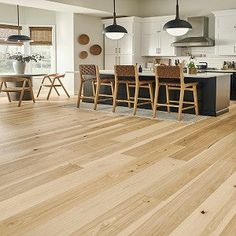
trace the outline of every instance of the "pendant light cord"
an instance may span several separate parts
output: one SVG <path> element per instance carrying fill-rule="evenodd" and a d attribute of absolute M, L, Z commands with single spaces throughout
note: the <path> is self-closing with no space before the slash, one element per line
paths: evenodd
<path fill-rule="evenodd" d="M 179 1 L 177 0 L 176 9 L 176 19 L 180 19 L 179 14 Z"/>
<path fill-rule="evenodd" d="M 113 14 L 113 25 L 116 25 L 117 24 L 116 19 L 116 4 L 115 0 L 113 0 L 113 5 L 114 9 Z"/>
<path fill-rule="evenodd" d="M 17 5 L 17 19 L 18 31 L 18 35 L 20 35 L 20 24 L 19 26 L 20 22 L 19 9 L 19 5 Z"/>

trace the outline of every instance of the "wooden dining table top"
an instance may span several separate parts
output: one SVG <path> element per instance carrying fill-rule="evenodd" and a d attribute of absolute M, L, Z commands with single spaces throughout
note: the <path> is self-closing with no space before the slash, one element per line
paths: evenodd
<path fill-rule="evenodd" d="M 29 73 L 23 74 L 7 73 L 0 73 L 0 77 L 27 77 L 25 78 L 36 77 L 44 76 L 47 74 L 43 73 Z"/>

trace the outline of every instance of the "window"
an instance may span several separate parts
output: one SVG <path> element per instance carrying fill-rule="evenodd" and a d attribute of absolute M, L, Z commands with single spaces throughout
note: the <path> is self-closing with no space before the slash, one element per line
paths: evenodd
<path fill-rule="evenodd" d="M 18 34 L 18 27 L 13 25 L 0 24 L 0 73 L 12 73 L 14 72 L 12 64 L 12 61 L 7 59 L 6 56 L 7 53 L 13 54 L 19 52 L 23 54 L 39 54 L 44 57 L 41 61 L 35 62 L 30 62 L 26 68 L 27 72 L 36 73 L 50 73 L 55 71 L 55 47 L 53 34 L 55 29 L 52 27 L 28 27 L 26 26 L 20 27 L 20 31 L 23 31 L 23 34 L 27 34 L 30 33 L 30 36 L 33 41 L 29 43 L 29 42 L 23 43 L 25 44 L 19 43 L 15 43 L 7 42 L 6 40 L 9 36 L 14 34 Z"/>
<path fill-rule="evenodd" d="M 8 44 L 23 45 L 20 43 L 16 43 L 8 42 L 7 39 L 10 35 L 15 35 L 21 32 L 22 28 L 20 25 L 20 27 L 12 25 L 10 25 L 0 24 L 0 44 Z"/>
<path fill-rule="evenodd" d="M 18 27 L 13 25 L 8 25 L 0 24 L 0 73 L 6 72 L 9 73 L 14 72 L 12 64 L 12 61 L 6 59 L 6 54 L 9 53 L 14 54 L 12 53 L 22 52 L 23 49 L 22 44 L 18 43 L 14 43 L 8 42 L 6 41 L 9 36 L 14 34 L 18 34 Z M 22 29 L 20 26 L 20 30 Z"/>
<path fill-rule="evenodd" d="M 53 43 L 53 28 L 51 27 L 30 27 L 30 36 L 33 42 L 30 43 L 30 48 L 31 54 L 39 54 L 44 57 L 41 61 L 35 62 L 31 62 L 31 69 L 32 73 L 51 73 L 54 67 L 53 65 L 54 63 L 54 48 L 55 50 Z"/>

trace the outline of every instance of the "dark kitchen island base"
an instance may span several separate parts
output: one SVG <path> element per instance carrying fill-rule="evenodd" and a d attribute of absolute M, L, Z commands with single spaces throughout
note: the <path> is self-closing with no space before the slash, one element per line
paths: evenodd
<path fill-rule="evenodd" d="M 216 73 L 202 73 L 195 75 L 189 75 L 185 74 L 185 82 L 197 82 L 198 84 L 199 114 L 206 116 L 216 116 L 220 115 L 229 111 L 230 101 L 230 86 L 231 76 L 230 74 Z M 155 80 L 154 74 L 150 72 L 140 73 L 140 79 L 143 80 L 147 79 L 151 79 Z M 118 93 L 119 98 L 126 98 L 126 91 L 125 86 L 120 85 Z M 159 98 L 159 102 L 165 102 L 166 96 L 164 87 L 160 89 Z M 92 95 L 92 87 L 88 82 L 85 88 L 85 95 Z M 178 100 L 179 95 L 179 91 L 171 91 L 170 94 L 171 99 Z M 113 76 L 113 71 L 101 71 L 101 76 L 105 77 L 109 76 L 109 77 Z M 192 93 L 186 91 L 185 96 L 185 101 L 193 101 Z M 143 88 L 140 92 L 140 96 L 147 97 L 149 92 Z M 105 87 L 100 89 L 102 89 L 102 93 L 110 93 L 110 89 Z M 151 109 L 151 105 L 143 105 L 145 106 L 140 106 L 140 108 Z M 167 109 L 163 107 L 158 107 L 158 111 L 159 110 L 165 111 Z M 185 113 L 194 113 L 194 110 L 186 110 Z M 112 104 L 111 100 L 110 101 L 102 102 L 104 104 Z M 119 105 L 123 106 L 127 106 L 127 103 L 120 103 Z M 171 111 L 177 111 L 177 109 L 171 107 Z M 155 87 L 155 83 L 153 83 L 153 92 Z M 131 90 L 131 95 L 135 91 Z"/>

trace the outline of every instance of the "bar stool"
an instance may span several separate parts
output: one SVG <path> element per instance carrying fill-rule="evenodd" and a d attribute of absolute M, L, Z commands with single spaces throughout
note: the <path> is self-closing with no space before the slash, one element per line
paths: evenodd
<path fill-rule="evenodd" d="M 43 78 L 37 94 L 37 97 L 39 97 L 42 87 L 48 87 L 50 88 L 47 96 L 47 99 L 48 101 L 51 94 L 52 89 L 54 89 L 56 92 L 58 96 L 60 96 L 59 91 L 58 93 L 57 87 L 62 87 L 66 94 L 69 99 L 70 97 L 62 82 L 61 83 L 61 78 L 64 78 L 65 76 L 65 74 L 61 74 L 55 73 L 57 74 L 50 74 L 43 77 L 45 78 Z"/>
<path fill-rule="evenodd" d="M 94 111 L 95 109 L 96 111 L 98 102 L 100 101 L 113 100 L 113 96 L 114 78 L 101 78 L 100 75 L 99 71 L 99 67 L 95 65 L 79 65 L 80 79 L 80 83 L 78 95 L 77 104 L 77 108 L 81 107 L 80 106 L 81 99 L 86 98 L 86 99 L 90 99 L 94 101 Z M 84 86 L 86 81 L 91 81 L 93 94 L 92 96 L 85 96 L 84 93 Z M 105 86 L 110 87 L 111 93 L 112 94 L 108 94 L 100 93 L 101 87 L 101 86 Z M 104 97 L 102 98 L 100 100 L 100 97 Z"/>
<path fill-rule="evenodd" d="M 178 108 L 178 120 L 181 120 L 182 112 L 182 111 L 190 109 L 195 109 L 195 114 L 198 115 L 199 113 L 198 106 L 197 83 L 193 82 L 194 83 L 185 83 L 184 78 L 183 70 L 181 66 L 157 66 L 155 69 L 155 79 L 156 83 L 155 90 L 155 95 L 153 113 L 153 118 L 157 117 L 156 116 L 157 107 L 159 106 L 163 106 L 167 107 L 168 112 L 170 112 L 170 107 L 174 107 Z M 160 86 L 165 86 L 166 88 L 166 103 L 158 103 L 158 99 L 159 91 Z M 169 92 L 172 90 L 176 90 L 180 92 L 179 100 L 170 100 Z M 184 101 L 184 95 L 185 91 L 191 91 L 193 94 L 193 98 L 194 102 L 192 102 Z M 164 82 L 161 81 L 163 78 Z M 187 106 L 184 107 L 185 103 Z"/>
<path fill-rule="evenodd" d="M 18 107 L 22 106 L 21 105 L 25 90 L 26 91 L 30 91 L 31 96 L 34 103 L 35 103 L 35 101 L 32 86 L 32 82 L 30 78 L 12 77 L 0 77 L 0 93 L 3 92 L 7 93 L 7 96 L 10 103 L 11 101 L 10 93 L 12 92 L 16 92 L 20 93 L 20 99 L 19 97 Z M 8 87 L 7 83 L 9 82 L 23 82 L 22 86 L 20 87 Z M 27 85 L 28 83 L 28 87 Z M 4 84 L 4 88 L 3 86 Z"/>
<path fill-rule="evenodd" d="M 150 104 L 151 104 L 152 108 L 153 108 L 153 99 L 154 99 L 152 86 L 154 82 L 153 80 L 145 80 L 141 81 L 139 78 L 137 66 L 135 65 L 115 65 L 114 67 L 115 81 L 115 86 L 113 102 L 113 112 L 115 112 L 117 102 L 123 102 L 128 103 L 129 108 L 131 108 L 131 103 L 135 104 L 134 105 L 133 115 L 136 115 L 137 108 L 139 105 Z M 119 85 L 124 83 L 126 87 L 127 99 L 118 99 L 118 93 Z M 147 89 L 148 89 L 150 98 L 147 98 L 139 97 L 139 94 L 140 88 Z M 130 96 L 130 89 L 131 87 L 135 88 L 134 98 Z M 139 104 L 139 100 L 141 101 Z"/>

